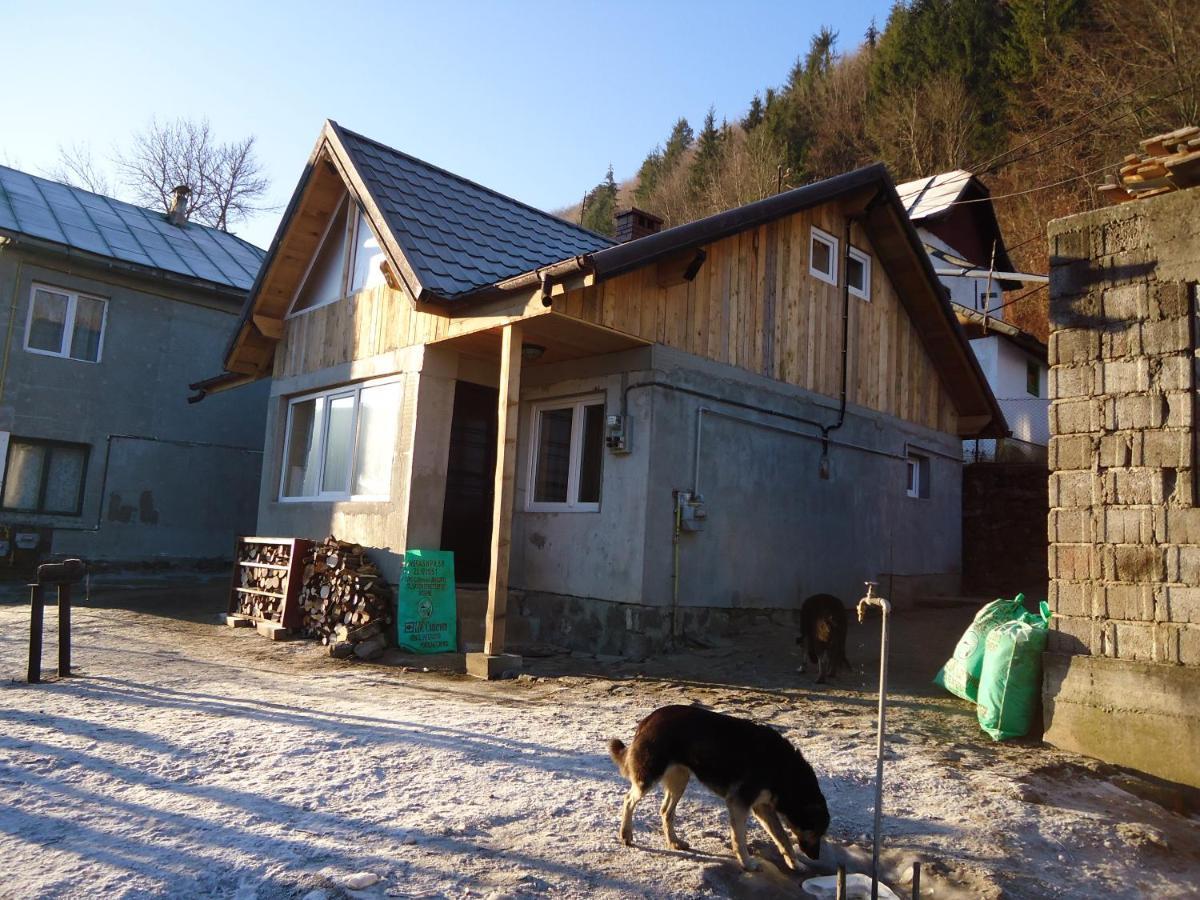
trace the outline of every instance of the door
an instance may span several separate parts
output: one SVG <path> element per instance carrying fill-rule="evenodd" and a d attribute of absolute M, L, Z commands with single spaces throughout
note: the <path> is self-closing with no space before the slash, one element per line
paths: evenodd
<path fill-rule="evenodd" d="M 490 567 L 490 545 L 494 492 L 498 411 L 498 389 L 458 380 L 455 390 L 451 430 L 441 546 L 455 553 L 455 573 L 458 583 L 487 583 Z"/>

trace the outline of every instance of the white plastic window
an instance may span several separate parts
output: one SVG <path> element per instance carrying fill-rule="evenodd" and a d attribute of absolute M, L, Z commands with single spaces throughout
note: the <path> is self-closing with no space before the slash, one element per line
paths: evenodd
<path fill-rule="evenodd" d="M 818 279 L 837 286 L 838 244 L 838 239 L 814 226 L 811 231 L 810 272 Z"/>
<path fill-rule="evenodd" d="M 529 483 L 526 508 L 531 511 L 598 511 L 600 503 L 604 438 L 604 400 L 601 395 L 568 401 L 548 401 L 534 405 L 530 446 Z"/>
<path fill-rule="evenodd" d="M 46 285 L 35 284 L 32 290 L 25 336 L 25 349 L 30 352 L 73 359 L 86 362 L 100 362 L 107 301 L 93 296 Z"/>
<path fill-rule="evenodd" d="M 847 284 L 850 294 L 866 301 L 871 301 L 871 256 L 855 247 L 849 247 L 847 258 Z"/>
<path fill-rule="evenodd" d="M 398 381 L 344 387 L 294 399 L 290 402 L 280 487 L 280 501 L 389 500 L 392 468 L 403 389 Z"/>

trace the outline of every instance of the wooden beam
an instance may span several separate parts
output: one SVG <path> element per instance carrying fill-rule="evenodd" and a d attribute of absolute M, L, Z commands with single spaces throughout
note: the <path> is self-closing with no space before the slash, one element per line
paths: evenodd
<path fill-rule="evenodd" d="M 269 339 L 276 340 L 282 339 L 284 331 L 284 321 L 281 319 L 259 314 L 253 315 L 253 324 L 263 336 Z"/>
<path fill-rule="evenodd" d="M 514 502 L 522 354 L 522 329 L 518 323 L 503 326 L 500 365 L 497 442 L 490 567 L 484 650 L 485 656 L 495 656 L 505 652 L 509 560 L 511 545 L 511 530 Z"/>

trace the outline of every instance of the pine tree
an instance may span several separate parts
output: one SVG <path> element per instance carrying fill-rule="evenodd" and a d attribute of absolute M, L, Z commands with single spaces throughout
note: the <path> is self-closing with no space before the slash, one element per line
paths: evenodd
<path fill-rule="evenodd" d="M 610 163 L 607 170 L 605 179 L 589 192 L 583 204 L 582 225 L 593 231 L 610 236 L 616 231 L 614 218 L 616 210 L 618 189 L 615 182 L 613 168 Z"/>
<path fill-rule="evenodd" d="M 689 181 L 689 191 L 694 199 L 701 198 L 716 174 L 721 162 L 722 150 L 722 133 L 715 123 L 715 108 L 710 106 L 705 118 L 703 127 L 696 142 L 696 152 L 691 164 L 688 175 Z"/>
<path fill-rule="evenodd" d="M 758 93 L 755 93 L 746 115 L 741 121 L 741 126 L 743 130 L 748 132 L 752 130 L 762 123 L 764 115 L 764 105 Z"/>
<path fill-rule="evenodd" d="M 637 186 L 634 191 L 635 202 L 644 207 L 649 207 L 655 191 L 664 177 L 675 165 L 690 146 L 693 140 L 693 132 L 686 118 L 681 117 L 676 122 L 666 143 L 666 147 L 656 147 L 644 160 L 637 173 Z"/>

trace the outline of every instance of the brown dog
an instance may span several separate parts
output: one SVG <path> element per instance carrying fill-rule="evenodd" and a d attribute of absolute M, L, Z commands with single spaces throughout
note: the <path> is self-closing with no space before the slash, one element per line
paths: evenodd
<path fill-rule="evenodd" d="M 692 775 L 727 803 L 730 819 L 732 848 L 744 870 L 757 869 L 760 865 L 748 856 L 745 837 L 747 820 L 750 813 L 763 825 L 792 870 L 800 866 L 780 818 L 791 828 L 805 854 L 813 860 L 819 857 L 821 840 L 831 819 L 814 771 L 804 758 L 781 734 L 766 726 L 696 707 L 675 705 L 659 708 L 640 722 L 629 747 L 619 740 L 609 741 L 610 754 L 631 786 L 624 802 L 619 837 L 624 844 L 633 845 L 632 815 L 640 799 L 661 779 L 665 793 L 661 809 L 662 826 L 668 845 L 674 849 L 690 849 L 676 834 L 673 826 L 676 807 Z"/>

